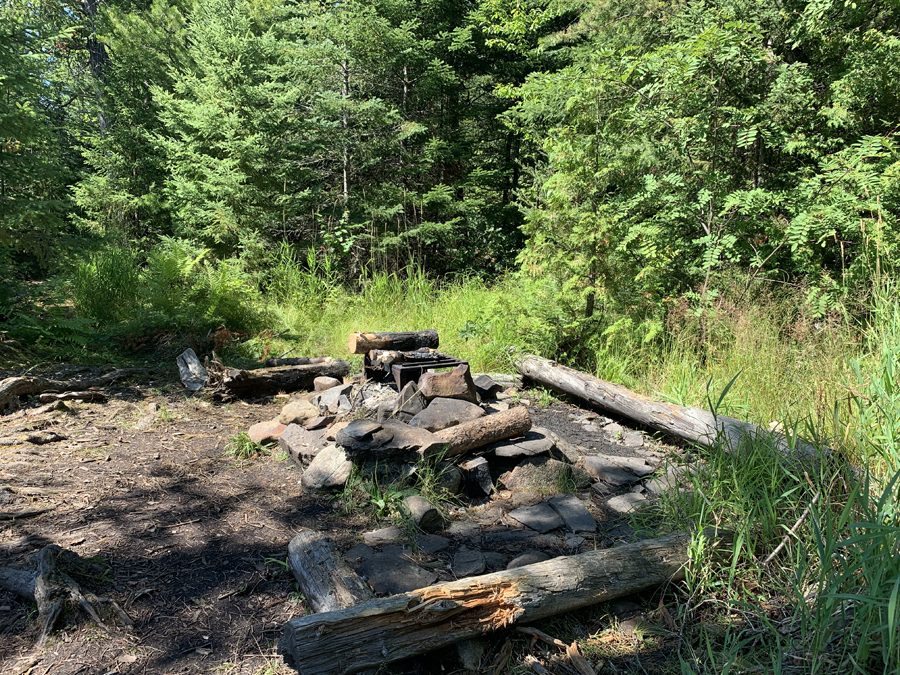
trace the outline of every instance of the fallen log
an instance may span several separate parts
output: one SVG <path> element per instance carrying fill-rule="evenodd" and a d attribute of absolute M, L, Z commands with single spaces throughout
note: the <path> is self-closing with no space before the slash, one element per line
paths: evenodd
<path fill-rule="evenodd" d="M 300 365 L 308 365 L 312 364 L 327 363 L 331 357 L 291 357 L 289 358 L 269 358 L 265 360 L 265 367 L 293 366 Z"/>
<path fill-rule="evenodd" d="M 222 380 L 224 387 L 234 393 L 267 393 L 288 392 L 300 390 L 313 390 L 315 377 L 328 376 L 341 379 L 350 373 L 350 364 L 345 361 L 328 358 L 326 362 L 294 366 L 282 366 L 249 370 L 228 369 L 224 373 Z"/>
<path fill-rule="evenodd" d="M 293 664 L 302 675 L 347 675 L 421 654 L 515 624 L 535 621 L 659 586 L 670 581 L 683 579 L 692 534 L 681 533 L 612 548 L 564 557 L 509 570 L 428 587 L 411 592 L 373 600 L 346 609 L 302 617 L 288 621 L 279 649 L 293 660 Z M 707 538 L 729 540 L 728 534 L 703 531 Z"/>
<path fill-rule="evenodd" d="M 523 435 L 531 429 L 531 420 L 527 408 L 523 406 L 517 406 L 505 411 L 490 415 L 439 431 L 435 435 L 449 443 L 444 457 L 453 457 L 489 444 L 503 440 Z"/>
<path fill-rule="evenodd" d="M 131 375 L 145 373 L 144 369 L 129 368 L 116 370 L 106 375 L 92 378 L 84 378 L 72 381 L 61 381 L 29 376 L 11 377 L 0 381 L 0 409 L 4 408 L 17 397 L 40 394 L 46 392 L 56 392 L 79 391 L 97 387 L 105 387 L 120 379 Z"/>
<path fill-rule="evenodd" d="M 371 332 L 351 333 L 349 337 L 348 349 L 351 354 L 365 354 L 373 350 L 413 351 L 422 348 L 429 348 L 436 349 L 439 345 L 439 338 L 437 330 L 433 329 L 411 332 L 391 332 L 377 333 Z"/>
<path fill-rule="evenodd" d="M 300 588 L 312 610 L 317 613 L 341 610 L 372 599 L 374 595 L 370 589 L 346 563 L 332 541 L 320 532 L 313 530 L 302 530 L 289 542 L 288 553 L 289 565 Z"/>
<path fill-rule="evenodd" d="M 784 435 L 765 430 L 754 424 L 721 415 L 715 415 L 703 409 L 656 401 L 625 388 L 537 356 L 526 354 L 515 361 L 517 367 L 523 375 L 535 381 L 586 401 L 601 410 L 633 420 L 642 425 L 685 440 L 707 446 L 723 441 L 730 448 L 737 448 L 743 440 L 756 437 L 771 438 L 781 452 L 785 454 L 795 453 L 805 459 L 816 458 L 819 453 L 814 446 L 797 438 L 793 446 Z"/>

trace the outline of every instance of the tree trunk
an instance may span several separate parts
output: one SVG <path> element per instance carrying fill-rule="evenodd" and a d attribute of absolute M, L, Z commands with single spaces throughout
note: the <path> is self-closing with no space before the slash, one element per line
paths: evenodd
<path fill-rule="evenodd" d="M 518 568 L 429 587 L 408 593 L 372 600 L 348 609 L 293 619 L 287 623 L 280 648 L 293 659 L 295 667 L 302 675 L 349 674 L 418 655 L 518 623 L 531 622 L 649 589 L 683 577 L 692 534 L 682 533 L 613 548 L 558 558 Z M 709 538 L 717 537 L 714 532 L 703 532 Z"/>
<path fill-rule="evenodd" d="M 436 432 L 438 437 L 449 442 L 445 457 L 453 457 L 498 441 L 521 436 L 531 429 L 531 420 L 527 408 L 523 406 L 517 406 L 505 411 L 490 415 Z"/>
<path fill-rule="evenodd" d="M 336 611 L 349 608 L 372 599 L 375 595 L 346 563 L 333 543 L 320 532 L 313 530 L 303 530 L 294 537 L 289 544 L 288 550 L 290 566 L 302 592 L 313 611 L 317 613 Z"/>
<path fill-rule="evenodd" d="M 429 329 L 415 332 L 352 333 L 349 338 L 348 348 L 351 354 L 365 354 L 372 350 L 412 351 L 422 348 L 436 349 L 439 345 L 439 338 L 436 329 Z"/>
<path fill-rule="evenodd" d="M 225 371 L 222 384 L 234 393 L 248 393 L 252 394 L 263 393 L 286 392 L 301 390 L 313 390 L 315 377 L 328 376 L 340 379 L 349 374 L 351 365 L 345 361 L 329 359 L 324 363 L 314 363 L 296 366 L 285 366 L 252 370 L 237 370 L 233 369 Z"/>
<path fill-rule="evenodd" d="M 6 378 L 0 382 L 0 409 L 4 408 L 17 397 L 50 392 L 80 391 L 94 387 L 102 387 L 110 385 L 117 380 L 133 374 L 146 373 L 145 369 L 120 369 L 103 376 L 68 382 L 28 376 Z"/>
<path fill-rule="evenodd" d="M 516 366 L 524 376 L 589 402 L 601 410 L 633 420 L 642 425 L 685 440 L 709 447 L 723 439 L 730 448 L 737 448 L 744 439 L 760 436 L 773 439 L 779 449 L 786 454 L 794 453 L 808 459 L 818 456 L 817 448 L 797 438 L 793 450 L 785 436 L 764 430 L 754 424 L 711 413 L 702 409 L 655 401 L 618 385 L 605 381 L 537 356 L 527 354 L 517 359 Z"/>

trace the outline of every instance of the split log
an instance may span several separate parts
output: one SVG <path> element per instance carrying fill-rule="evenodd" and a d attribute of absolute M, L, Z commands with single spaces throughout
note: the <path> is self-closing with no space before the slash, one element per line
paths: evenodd
<path fill-rule="evenodd" d="M 340 379 L 349 374 L 350 366 L 349 362 L 328 358 L 326 362 L 294 366 L 283 366 L 250 370 L 229 369 L 225 371 L 222 384 L 233 393 L 246 394 L 288 392 L 300 390 L 313 390 L 315 377 L 328 376 Z"/>
<path fill-rule="evenodd" d="M 518 623 L 531 622 L 649 589 L 683 577 L 691 538 L 690 533 L 681 533 L 627 545 L 554 559 L 492 574 L 468 578 L 389 597 L 372 600 L 347 609 L 293 619 L 286 624 L 280 649 L 291 657 L 302 675 L 349 674 L 418 655 Z M 705 530 L 707 538 L 728 540 L 729 536 Z"/>
<path fill-rule="evenodd" d="M 779 450 L 786 455 L 793 453 L 809 460 L 818 456 L 818 450 L 812 445 L 796 438 L 793 452 L 786 436 L 762 429 L 754 424 L 712 413 L 703 409 L 656 401 L 616 384 L 608 382 L 540 357 L 527 354 L 516 360 L 516 365 L 522 374 L 535 381 L 586 401 L 599 409 L 637 422 L 642 425 L 685 440 L 709 447 L 724 439 L 728 448 L 736 448 L 747 438 L 771 438 Z"/>
<path fill-rule="evenodd" d="M 510 438 L 521 436 L 531 429 L 531 420 L 527 408 L 523 406 L 517 406 L 505 411 L 490 415 L 481 418 L 439 431 L 435 435 L 449 443 L 445 453 L 445 457 L 453 457 L 489 444 Z"/>
<path fill-rule="evenodd" d="M 106 375 L 93 378 L 85 378 L 72 381 L 61 381 L 29 376 L 11 377 L 0 381 L 0 409 L 4 408 L 17 397 L 40 394 L 46 392 L 56 392 L 79 391 L 96 387 L 105 387 L 120 379 L 131 375 L 146 373 L 144 369 L 129 368 L 116 370 Z"/>
<path fill-rule="evenodd" d="M 439 345 L 439 338 L 437 330 L 433 329 L 411 332 L 393 332 L 375 333 L 371 332 L 353 333 L 349 336 L 348 349 L 351 354 L 365 354 L 372 350 L 383 350 L 412 351 L 422 348 L 429 348 L 436 349 Z"/>
<path fill-rule="evenodd" d="M 267 367 L 292 366 L 326 363 L 330 360 L 330 357 L 293 357 L 289 358 L 267 358 L 264 365 Z"/>
<path fill-rule="evenodd" d="M 332 541 L 320 532 L 313 530 L 303 530 L 290 541 L 288 549 L 289 564 L 300 588 L 311 608 L 316 613 L 335 611 L 348 608 L 372 599 L 374 595 L 370 589 L 346 563 Z"/>

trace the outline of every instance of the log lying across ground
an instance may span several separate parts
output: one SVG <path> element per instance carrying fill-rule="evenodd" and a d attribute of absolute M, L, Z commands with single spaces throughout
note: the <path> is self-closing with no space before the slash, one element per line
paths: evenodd
<path fill-rule="evenodd" d="M 144 369 L 129 369 L 116 370 L 108 374 L 98 377 L 86 378 L 70 381 L 62 381 L 30 376 L 11 377 L 0 381 L 0 409 L 4 408 L 17 397 L 52 392 L 80 391 L 96 387 L 103 387 L 108 386 L 118 380 L 132 375 L 146 373 Z"/>
<path fill-rule="evenodd" d="M 372 599 L 374 595 L 370 589 L 346 563 L 332 541 L 320 532 L 313 530 L 303 530 L 290 541 L 288 549 L 289 564 L 303 594 L 313 611 L 317 613 L 335 611 L 348 608 Z"/>
<path fill-rule="evenodd" d="M 418 655 L 518 623 L 535 621 L 651 588 L 683 578 L 691 535 L 682 533 L 613 548 L 559 558 L 518 568 L 424 588 L 408 593 L 373 600 L 345 609 L 293 619 L 286 624 L 280 648 L 302 675 L 349 674 Z M 703 532 L 710 539 L 729 539 L 729 535 Z"/>
<path fill-rule="evenodd" d="M 330 357 L 293 357 L 289 358 L 268 358 L 265 362 L 265 367 L 293 366 L 326 363 L 330 360 Z"/>
<path fill-rule="evenodd" d="M 372 350 L 383 350 L 412 351 L 422 348 L 429 348 L 436 349 L 439 345 L 439 338 L 437 330 L 432 329 L 413 332 L 393 332 L 375 333 L 371 332 L 353 333 L 349 336 L 348 349 L 351 354 L 365 354 Z"/>
<path fill-rule="evenodd" d="M 227 389 L 235 393 L 244 394 L 287 392 L 312 389 L 315 378 L 321 376 L 328 376 L 340 379 L 349 374 L 351 365 L 345 361 L 328 358 L 326 362 L 292 366 L 284 366 L 251 370 L 243 370 L 229 369 L 224 372 L 222 383 Z"/>
<path fill-rule="evenodd" d="M 737 448 L 743 440 L 756 437 L 771 438 L 781 452 L 788 454 L 792 452 L 803 459 L 814 459 L 819 453 L 814 446 L 797 438 L 793 449 L 784 435 L 771 432 L 751 423 L 720 415 L 715 416 L 707 410 L 656 401 L 616 384 L 608 382 L 540 357 L 527 354 L 516 360 L 516 366 L 523 375 L 537 382 L 581 399 L 604 411 L 633 420 L 642 425 L 685 440 L 707 446 L 723 441 L 731 448 Z"/>
<path fill-rule="evenodd" d="M 436 433 L 438 437 L 448 442 L 448 446 L 445 452 L 445 457 L 453 457 L 495 442 L 523 435 L 531 429 L 531 420 L 527 408 L 523 406 L 517 406 L 510 409 L 442 430 Z"/>

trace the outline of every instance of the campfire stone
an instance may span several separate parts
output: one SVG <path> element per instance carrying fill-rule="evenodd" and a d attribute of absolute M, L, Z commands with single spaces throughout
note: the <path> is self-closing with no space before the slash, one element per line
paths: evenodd
<path fill-rule="evenodd" d="M 465 482 L 465 489 L 468 495 L 477 499 L 482 499 L 490 495 L 493 489 L 493 483 L 488 462 L 484 457 L 478 457 L 458 465 L 461 470 L 462 470 Z"/>
<path fill-rule="evenodd" d="M 508 489 L 514 491 L 538 491 L 544 493 L 561 492 L 560 488 L 564 483 L 574 482 L 576 488 L 581 489 L 590 485 L 590 476 L 583 470 L 557 460 L 544 457 L 537 457 L 523 461 L 511 471 L 500 476 L 499 480 Z"/>
<path fill-rule="evenodd" d="M 450 540 L 439 535 L 431 534 L 419 534 L 416 539 L 416 544 L 419 550 L 429 555 L 432 555 L 446 548 L 451 544 Z"/>
<path fill-rule="evenodd" d="M 328 445 L 315 456 L 301 478 L 301 484 L 304 489 L 311 491 L 342 487 L 349 478 L 352 467 L 352 463 L 347 457 L 346 451 L 341 447 L 336 445 Z"/>
<path fill-rule="evenodd" d="M 347 551 L 343 556 L 348 563 L 352 565 L 358 565 L 375 555 L 375 551 L 371 547 L 364 544 L 357 544 Z"/>
<path fill-rule="evenodd" d="M 624 427 L 617 423 L 610 423 L 603 428 L 606 433 L 614 438 L 620 437 L 625 431 Z"/>
<path fill-rule="evenodd" d="M 277 441 L 286 429 L 286 425 L 283 424 L 277 419 L 267 421 L 258 423 L 251 426 L 248 430 L 248 437 L 255 443 L 260 444 L 270 442 Z"/>
<path fill-rule="evenodd" d="M 481 407 L 462 399 L 435 398 L 425 409 L 415 415 L 409 422 L 410 426 L 423 428 L 429 431 L 434 432 L 454 426 L 483 417 L 486 413 Z"/>
<path fill-rule="evenodd" d="M 311 403 L 319 408 L 323 413 L 328 412 L 335 413 L 340 412 L 342 408 L 349 410 L 351 406 L 348 398 L 351 393 L 353 388 L 353 384 L 339 384 L 339 385 L 320 392 L 311 398 Z"/>
<path fill-rule="evenodd" d="M 510 528 L 502 530 L 486 533 L 484 537 L 485 546 L 503 546 L 520 544 L 526 541 L 530 541 L 537 536 L 535 532 L 531 531 Z"/>
<path fill-rule="evenodd" d="M 294 423 L 303 424 L 319 416 L 319 412 L 318 408 L 305 399 L 295 399 L 288 402 L 283 408 L 279 416 L 279 422 L 286 425 Z"/>
<path fill-rule="evenodd" d="M 393 439 L 393 432 L 386 430 L 382 425 L 366 420 L 355 420 L 336 433 L 336 442 L 340 445 L 351 450 L 363 450 L 373 447 L 377 447 Z"/>
<path fill-rule="evenodd" d="M 452 564 L 452 568 L 455 575 L 459 578 L 478 575 L 484 572 L 486 568 L 486 562 L 484 556 L 479 550 L 460 549 L 454 556 Z"/>
<path fill-rule="evenodd" d="M 338 387 L 342 384 L 341 381 L 336 378 L 327 376 L 319 376 L 314 379 L 313 383 L 314 387 L 314 391 L 319 392 L 325 391 L 333 388 Z"/>
<path fill-rule="evenodd" d="M 373 556 L 361 564 L 357 569 L 357 573 L 366 578 L 368 583 L 377 594 L 391 595 L 404 593 L 428 586 L 437 579 L 437 574 L 431 571 L 423 569 L 410 561 L 396 555 L 381 553 Z"/>
<path fill-rule="evenodd" d="M 624 470 L 636 477 L 641 477 L 653 473 L 658 463 L 654 460 L 642 457 L 625 457 L 599 454 L 584 457 L 580 462 L 581 466 L 592 476 L 615 485 L 623 485 L 635 482 L 637 478 L 629 479 L 627 475 L 623 476 L 620 471 Z"/>
<path fill-rule="evenodd" d="M 531 529 L 543 534 L 560 527 L 564 524 L 562 519 L 556 511 L 547 503 L 542 503 L 531 506 L 521 507 L 510 512 L 509 517 Z"/>
<path fill-rule="evenodd" d="M 388 420 L 384 423 L 384 429 L 393 433 L 390 441 L 384 444 L 377 450 L 376 454 L 381 457 L 394 457 L 409 453 L 417 453 L 424 457 L 430 457 L 444 450 L 446 442 L 425 429 L 415 428 L 396 420 Z"/>
<path fill-rule="evenodd" d="M 440 490 L 444 490 L 453 495 L 458 495 L 462 487 L 463 477 L 463 473 L 455 464 L 446 464 L 438 469 L 438 474 L 436 480 L 436 487 Z"/>
<path fill-rule="evenodd" d="M 363 534 L 364 543 L 370 546 L 377 546 L 394 543 L 402 540 L 402 533 L 398 526 L 391 526 Z"/>
<path fill-rule="evenodd" d="M 607 502 L 607 506 L 613 511 L 623 515 L 638 509 L 647 504 L 647 498 L 643 495 L 639 493 L 628 493 L 610 498 Z"/>
<path fill-rule="evenodd" d="M 644 442 L 643 435 L 639 432 L 629 432 L 624 435 L 623 444 L 628 447 L 637 448 L 643 446 Z"/>
<path fill-rule="evenodd" d="M 487 400 L 494 399 L 495 395 L 505 388 L 496 382 L 490 375 L 484 374 L 479 374 L 474 377 L 473 381 L 477 392 L 482 400 Z"/>
<path fill-rule="evenodd" d="M 550 556 L 540 551 L 532 550 L 528 550 L 516 557 L 507 565 L 506 569 L 513 569 L 524 566 L 549 560 Z"/>
<path fill-rule="evenodd" d="M 320 451 L 328 444 L 324 437 L 324 430 L 310 431 L 296 424 L 290 424 L 285 429 L 278 440 L 279 447 L 290 455 L 294 462 L 302 467 L 307 466 Z"/>
<path fill-rule="evenodd" d="M 476 524 L 470 521 L 454 521 L 446 528 L 445 533 L 451 536 L 464 539 L 472 539 L 480 536 L 480 527 Z"/>
<path fill-rule="evenodd" d="M 404 506 L 407 511 L 412 522 L 420 529 L 426 532 L 432 532 L 443 528 L 443 519 L 439 511 L 428 501 L 422 497 L 417 495 L 408 496 L 404 501 Z"/>
<path fill-rule="evenodd" d="M 459 660 L 463 670 L 469 673 L 477 673 L 481 672 L 481 663 L 489 646 L 488 640 L 477 638 L 472 638 L 467 640 L 457 643 L 456 647 Z"/>
<path fill-rule="evenodd" d="M 457 398 L 467 400 L 473 403 L 477 403 L 477 394 L 468 365 L 462 364 L 449 371 L 443 372 L 426 372 L 419 379 L 419 387 L 423 396 L 428 400 L 440 397 L 445 398 Z"/>
<path fill-rule="evenodd" d="M 406 421 L 424 410 L 427 404 L 425 397 L 421 394 L 415 382 L 408 382 L 401 391 L 395 402 L 394 413 L 400 419 L 404 419 L 399 415 L 408 416 L 408 418 L 402 421 Z"/>
<path fill-rule="evenodd" d="M 482 552 L 486 563 L 487 569 L 493 571 L 505 569 L 509 558 L 508 556 L 497 552 Z"/>
<path fill-rule="evenodd" d="M 554 441 L 547 431 L 539 427 L 532 427 L 523 438 L 510 440 L 492 446 L 496 457 L 508 458 L 529 457 L 548 453 L 554 449 L 555 445 Z"/>
<path fill-rule="evenodd" d="M 584 505 L 581 500 L 573 495 L 559 495 L 549 500 L 549 504 L 563 520 L 567 529 L 574 533 L 592 533 L 596 531 L 596 522 Z"/>
<path fill-rule="evenodd" d="M 483 403 L 482 407 L 487 414 L 495 414 L 499 412 L 503 412 L 509 410 L 510 406 L 507 402 L 503 401 L 493 401 L 489 403 Z"/>

